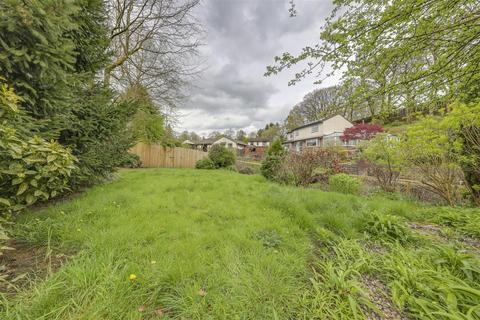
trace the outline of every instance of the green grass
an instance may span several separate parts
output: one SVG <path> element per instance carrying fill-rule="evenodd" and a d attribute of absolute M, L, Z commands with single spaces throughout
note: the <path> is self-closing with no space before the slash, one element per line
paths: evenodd
<path fill-rule="evenodd" d="M 369 200 L 355 196 L 282 186 L 270 183 L 259 176 L 249 176 L 221 170 L 193 170 L 143 169 L 122 171 L 115 182 L 94 187 L 77 198 L 21 216 L 11 232 L 18 239 L 32 246 L 47 246 L 55 253 L 64 252 L 73 255 L 67 263 L 44 279 L 37 279 L 15 296 L 3 296 L 0 308 L 0 319 L 155 319 L 154 310 L 161 308 L 168 319 L 364 319 L 367 312 L 381 312 L 362 280 L 366 274 L 377 279 L 388 288 L 387 296 L 393 307 L 414 319 L 480 319 L 480 261 L 477 253 L 459 242 L 435 239 L 408 229 L 406 222 L 413 219 L 419 221 L 423 213 L 435 209 L 408 202 L 376 198 Z M 145 312 L 138 312 L 139 306 L 145 306 Z M 458 231 L 473 229 L 472 224 Z M 207 292 L 205 296 L 198 293 L 201 288 Z M 130 274 L 135 274 L 137 278 L 129 281 Z"/>

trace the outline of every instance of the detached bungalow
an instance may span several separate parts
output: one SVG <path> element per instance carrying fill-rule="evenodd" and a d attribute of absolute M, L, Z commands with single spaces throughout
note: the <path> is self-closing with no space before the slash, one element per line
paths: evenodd
<path fill-rule="evenodd" d="M 353 126 L 353 124 L 342 116 L 340 114 L 332 117 L 319 120 L 300 126 L 288 132 L 287 139 L 283 144 L 291 150 L 301 151 L 305 147 L 317 147 L 337 145 L 340 146 L 355 146 L 357 141 L 343 141 L 339 138 L 342 136 L 345 129 Z"/>
<path fill-rule="evenodd" d="M 243 150 L 246 145 L 245 143 L 226 137 L 220 137 L 222 138 L 212 139 L 204 139 L 199 141 L 193 142 L 191 144 L 195 150 L 196 149 L 206 151 L 210 149 L 212 145 L 217 144 L 221 144 L 228 148 L 234 149 L 237 150 Z"/>

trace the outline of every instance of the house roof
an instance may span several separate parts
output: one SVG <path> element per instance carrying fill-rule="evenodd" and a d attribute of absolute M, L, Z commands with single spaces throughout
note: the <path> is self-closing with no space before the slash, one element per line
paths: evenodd
<path fill-rule="evenodd" d="M 209 145 L 213 144 L 217 141 L 223 138 L 227 139 L 238 144 L 242 145 L 246 145 L 246 143 L 239 141 L 226 137 L 219 137 L 221 138 L 211 139 L 204 139 L 197 141 L 193 142 L 193 144 L 198 145 Z"/>
<path fill-rule="evenodd" d="M 291 133 L 296 130 L 307 127 L 312 125 L 319 124 L 323 123 L 325 120 L 332 118 L 331 117 L 329 118 L 325 118 L 311 122 L 304 124 L 293 129 L 287 132 L 288 134 Z"/>
<path fill-rule="evenodd" d="M 297 127 L 287 132 L 287 134 L 289 134 L 296 130 L 307 127 L 312 125 L 324 123 L 323 122 L 337 116 L 339 116 L 345 119 L 346 118 L 341 115 L 337 114 L 335 115 L 330 117 L 326 117 L 321 119 L 310 122 Z"/>
<path fill-rule="evenodd" d="M 193 142 L 194 144 L 198 145 L 202 144 L 200 145 L 209 144 L 214 144 L 212 143 L 216 141 L 219 139 L 204 139 L 200 140 Z"/>
<path fill-rule="evenodd" d="M 269 142 L 273 139 L 269 138 L 262 137 L 259 137 L 255 138 L 250 138 L 249 137 L 248 142 Z"/>

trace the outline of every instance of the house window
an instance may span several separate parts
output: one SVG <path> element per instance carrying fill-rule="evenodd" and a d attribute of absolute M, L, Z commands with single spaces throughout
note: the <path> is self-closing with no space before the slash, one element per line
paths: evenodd
<path fill-rule="evenodd" d="M 290 134 L 289 137 L 290 141 L 291 140 L 294 138 L 293 134 Z"/>
<path fill-rule="evenodd" d="M 343 133 L 336 132 L 325 136 L 324 137 L 324 144 L 325 146 L 330 145 L 341 145 L 345 143 L 340 139 L 340 137 L 342 134 Z"/>
<path fill-rule="evenodd" d="M 298 137 L 299 135 L 299 131 L 295 131 L 294 133 L 295 137 Z"/>
<path fill-rule="evenodd" d="M 302 151 L 303 143 L 304 142 L 299 141 L 301 142 L 298 142 L 294 145 L 296 145 L 296 151 L 298 152 Z"/>
<path fill-rule="evenodd" d="M 318 145 L 317 143 L 317 139 L 311 139 L 306 141 L 306 145 L 309 147 L 313 147 Z"/>
<path fill-rule="evenodd" d="M 232 143 L 228 143 L 228 148 L 232 148 L 233 146 L 233 144 Z"/>
<path fill-rule="evenodd" d="M 319 125 L 314 125 L 316 126 L 312 126 L 311 129 L 311 133 L 315 133 L 319 131 Z"/>

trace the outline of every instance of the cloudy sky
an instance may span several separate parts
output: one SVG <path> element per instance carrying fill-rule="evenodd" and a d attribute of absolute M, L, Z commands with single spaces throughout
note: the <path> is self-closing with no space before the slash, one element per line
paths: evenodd
<path fill-rule="evenodd" d="M 273 62 L 273 57 L 287 51 L 291 53 L 298 53 L 304 45 L 317 42 L 320 26 L 324 20 L 331 12 L 332 6 L 331 0 L 296 0 L 297 17 L 290 18 L 288 0 L 203 0 L 202 6 L 198 8 L 197 14 L 206 31 L 204 45 L 201 49 L 201 55 L 205 62 L 205 70 L 195 83 L 195 87 L 191 90 L 190 97 L 181 110 L 182 115 L 177 130 L 187 130 L 206 135 L 213 130 L 223 131 L 228 129 L 252 131 L 264 126 L 268 122 L 283 121 L 293 105 L 301 100 L 304 95 L 315 88 L 313 78 L 306 79 L 296 86 L 288 87 L 287 83 L 296 70 L 292 70 L 267 78 L 263 76 L 267 66 Z M 322 86 L 334 85 L 337 79 L 328 79 Z"/>

